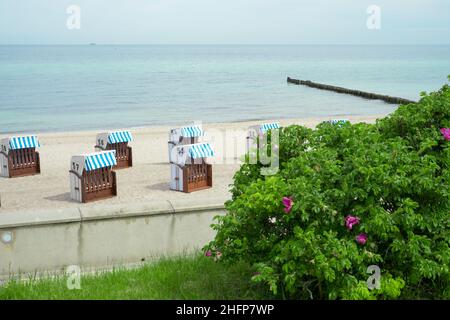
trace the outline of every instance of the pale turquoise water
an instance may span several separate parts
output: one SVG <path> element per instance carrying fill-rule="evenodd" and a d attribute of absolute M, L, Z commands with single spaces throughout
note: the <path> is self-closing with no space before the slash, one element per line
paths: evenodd
<path fill-rule="evenodd" d="M 420 91 L 439 89 L 450 72 L 450 46 L 238 46 L 0 46 L 0 133 L 28 131 L 56 131 L 109 128 L 181 123 L 196 120 L 207 122 L 238 121 L 252 119 L 323 116 L 374 115 L 387 113 L 395 109 L 394 105 L 287 84 L 287 76 L 413 99 L 418 99 Z"/>

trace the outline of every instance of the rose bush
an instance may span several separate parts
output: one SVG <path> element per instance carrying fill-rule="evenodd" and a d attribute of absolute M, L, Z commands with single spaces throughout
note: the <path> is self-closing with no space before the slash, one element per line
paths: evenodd
<path fill-rule="evenodd" d="M 419 103 L 400 106 L 393 114 L 372 124 L 339 124 L 321 123 L 314 131 L 297 125 L 280 129 L 280 171 L 274 176 L 261 176 L 260 165 L 245 163 L 235 175 L 231 200 L 226 203 L 227 215 L 218 217 L 213 227 L 217 232 L 215 239 L 204 249 L 221 253 L 220 263 L 233 263 L 242 259 L 255 266 L 254 281 L 265 283 L 275 295 L 286 298 L 315 299 L 382 299 L 405 298 L 450 298 L 449 212 L 450 208 L 450 143 L 445 128 L 450 128 L 450 87 L 446 85 L 437 92 L 423 95 Z M 370 290 L 366 282 L 370 275 L 366 270 L 372 264 L 381 268 L 381 288 Z"/>

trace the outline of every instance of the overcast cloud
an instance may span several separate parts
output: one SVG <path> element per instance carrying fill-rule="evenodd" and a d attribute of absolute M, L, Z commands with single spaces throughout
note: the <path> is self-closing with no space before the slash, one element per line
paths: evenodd
<path fill-rule="evenodd" d="M 450 44 L 450 0 L 238 0 L 61 0 L 0 0 L 0 44 L 81 44 L 93 42 L 103 44 L 285 44 Z M 65 10 L 71 4 L 78 5 L 81 9 L 81 30 L 69 30 L 66 26 L 68 15 Z M 369 30 L 366 25 L 368 15 L 365 10 L 371 5 L 378 5 L 381 9 L 381 30 Z"/>

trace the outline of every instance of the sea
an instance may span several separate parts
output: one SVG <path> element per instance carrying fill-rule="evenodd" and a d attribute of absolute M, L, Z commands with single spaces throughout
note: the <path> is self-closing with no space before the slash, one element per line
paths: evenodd
<path fill-rule="evenodd" d="M 286 83 L 287 77 L 312 81 L 416 100 L 420 99 L 420 92 L 437 90 L 448 81 L 447 77 L 450 73 L 450 46 L 379 46 L 327 45 L 109 45 L 87 44 L 83 45 L 0 45 L 0 134 L 52 132 L 125 128 L 161 125 L 181 125 L 199 121 L 208 123 L 274 119 L 319 117 L 340 118 L 351 115 L 363 116 L 388 114 L 396 109 L 396 105 Z"/>

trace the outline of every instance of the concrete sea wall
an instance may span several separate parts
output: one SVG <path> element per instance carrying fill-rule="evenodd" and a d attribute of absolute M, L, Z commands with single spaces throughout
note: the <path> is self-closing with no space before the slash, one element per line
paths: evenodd
<path fill-rule="evenodd" d="M 210 226 L 214 216 L 226 214 L 223 204 L 193 205 L 164 201 L 151 203 L 122 206 L 99 205 L 95 207 L 27 212 L 10 212 L 0 214 L 0 278 L 8 278 L 15 275 L 22 274 L 53 272 L 63 272 L 68 265 L 76 265 L 86 269 L 93 269 L 145 261 L 162 255 L 167 256 L 190 252 L 199 249 L 213 239 L 214 233 Z"/>

